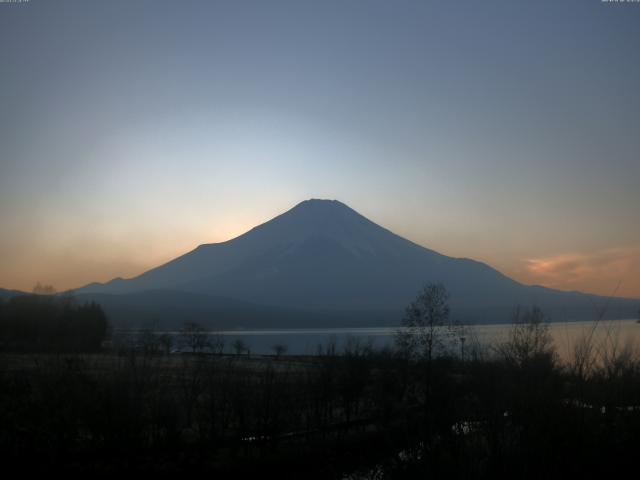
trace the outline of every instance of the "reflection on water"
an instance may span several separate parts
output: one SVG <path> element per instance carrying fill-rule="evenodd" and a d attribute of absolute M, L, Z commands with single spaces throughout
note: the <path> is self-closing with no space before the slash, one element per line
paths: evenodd
<path fill-rule="evenodd" d="M 640 324 L 635 320 L 614 320 L 598 322 L 590 321 L 559 323 L 549 323 L 549 330 L 557 352 L 562 361 L 572 357 L 576 343 L 585 340 L 590 340 L 596 351 L 600 348 L 616 345 L 621 348 L 627 345 L 636 345 L 640 337 Z M 481 343 L 486 345 L 507 340 L 511 324 L 505 325 L 488 325 L 472 327 Z"/>
<path fill-rule="evenodd" d="M 288 354 L 312 355 L 317 353 L 319 345 L 335 344 L 337 353 L 342 351 L 347 342 L 357 338 L 363 344 L 371 344 L 375 348 L 381 348 L 392 345 L 396 327 L 368 328 L 288 329 L 236 330 L 207 332 L 211 335 L 223 335 L 226 353 L 233 353 L 232 343 L 241 339 L 249 348 L 252 354 L 274 354 L 274 345 L 286 345 Z M 569 358 L 576 343 L 584 338 L 591 338 L 596 349 L 605 344 L 616 344 L 621 348 L 628 344 L 636 344 L 640 338 L 640 324 L 635 320 L 614 320 L 616 321 L 552 323 L 548 324 L 557 351 L 561 359 Z M 493 324 L 487 325 L 465 326 L 462 333 L 468 346 L 476 341 L 484 347 L 506 340 L 512 324 Z M 180 335 L 180 331 L 167 332 L 176 336 Z"/>

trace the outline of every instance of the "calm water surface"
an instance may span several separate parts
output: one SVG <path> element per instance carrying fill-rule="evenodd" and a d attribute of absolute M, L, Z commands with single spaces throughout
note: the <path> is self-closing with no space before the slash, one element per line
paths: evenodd
<path fill-rule="evenodd" d="M 286 345 L 288 354 L 317 354 L 319 344 L 324 348 L 331 343 L 335 343 L 337 352 L 341 352 L 349 341 L 357 340 L 362 344 L 371 343 L 375 349 L 392 345 L 396 327 L 380 327 L 373 328 L 291 329 L 239 330 L 220 331 L 208 333 L 222 335 L 225 341 L 225 352 L 232 353 L 232 342 L 241 339 L 250 349 L 251 353 L 260 354 L 274 354 L 273 346 L 278 344 Z M 621 347 L 628 343 L 637 345 L 640 340 L 640 324 L 635 320 L 615 320 L 596 323 L 592 321 L 584 322 L 550 323 L 549 329 L 560 358 L 567 358 L 577 341 L 586 336 L 592 336 L 596 348 L 605 343 L 615 343 Z M 465 343 L 468 347 L 475 341 L 485 346 L 506 340 L 512 324 L 491 324 L 465 327 Z M 178 336 L 180 332 L 170 332 Z"/>

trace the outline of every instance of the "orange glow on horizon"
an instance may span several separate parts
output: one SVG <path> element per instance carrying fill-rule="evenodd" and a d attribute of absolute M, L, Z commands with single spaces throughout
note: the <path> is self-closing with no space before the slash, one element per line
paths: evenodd
<path fill-rule="evenodd" d="M 524 260 L 524 265 L 510 273 L 515 278 L 525 283 L 534 284 L 565 290 L 575 290 L 603 295 L 611 295 L 615 292 L 616 296 L 636 298 L 640 298 L 640 246 L 627 247 L 610 249 L 588 253 L 568 253 Z"/>

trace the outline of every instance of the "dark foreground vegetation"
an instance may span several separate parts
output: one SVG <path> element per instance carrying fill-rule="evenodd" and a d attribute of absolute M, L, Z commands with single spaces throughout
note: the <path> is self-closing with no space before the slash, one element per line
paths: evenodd
<path fill-rule="evenodd" d="M 250 357 L 239 348 L 236 355 L 194 353 L 168 354 L 153 348 L 126 348 L 99 353 L 3 353 L 0 357 L 0 455 L 5 469 L 106 473 L 123 471 L 153 473 L 206 473 L 218 478 L 520 478 L 608 478 L 635 467 L 640 438 L 640 362 L 632 350 L 609 337 L 604 345 L 595 345 L 589 336 L 576 345 L 573 358 L 559 363 L 539 310 L 518 312 L 509 339 L 486 349 L 470 340 L 447 350 L 445 343 L 452 339 L 429 327 L 446 317 L 446 300 L 434 289 L 427 299 L 432 308 L 426 317 L 415 302 L 406 324 L 416 329 L 411 340 L 400 334 L 395 350 L 376 351 L 354 338 L 339 350 L 330 342 L 311 357 L 283 356 L 281 351 L 272 356 Z"/>

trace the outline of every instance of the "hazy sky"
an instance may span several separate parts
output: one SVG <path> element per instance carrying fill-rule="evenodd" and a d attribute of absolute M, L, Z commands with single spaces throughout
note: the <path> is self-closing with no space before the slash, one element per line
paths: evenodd
<path fill-rule="evenodd" d="M 137 274 L 201 244 L 229 239 L 311 197 L 338 199 L 378 223 L 414 241 L 445 254 L 480 259 L 523 282 L 609 294 L 621 280 L 619 294 L 640 297 L 640 3 L 604 3 L 599 0 L 506 1 L 277 1 L 31 0 L 24 4 L 0 3 L 0 287 L 30 289 L 38 281 L 65 288 Z"/>

